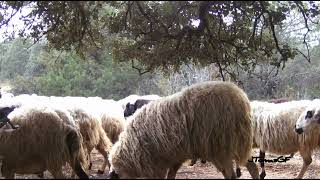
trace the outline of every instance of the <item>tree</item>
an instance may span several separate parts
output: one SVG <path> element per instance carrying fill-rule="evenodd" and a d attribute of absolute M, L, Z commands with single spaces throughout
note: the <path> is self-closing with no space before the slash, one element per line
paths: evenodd
<path fill-rule="evenodd" d="M 285 2 L 275 1 L 202 1 L 129 1 L 104 2 L 74 1 L 61 1 L 1 2 L 1 8 L 7 15 L 2 17 L 1 26 L 5 26 L 9 22 L 11 17 L 9 12 L 15 13 L 25 7 L 31 7 L 30 13 L 22 18 L 26 24 L 26 28 L 19 32 L 21 36 L 28 36 L 26 29 L 31 30 L 30 36 L 36 41 L 45 36 L 52 47 L 62 50 L 68 50 L 75 48 L 79 54 L 90 51 L 91 47 L 103 47 L 103 38 L 113 33 L 118 35 L 113 44 L 113 50 L 114 59 L 119 62 L 131 62 L 133 67 L 139 70 L 140 74 L 160 68 L 165 71 L 170 69 L 177 70 L 181 64 L 190 63 L 201 65 L 216 64 L 223 80 L 226 72 L 236 79 L 236 75 L 227 69 L 238 67 L 247 71 L 254 67 L 258 62 L 268 59 L 272 59 L 271 64 L 278 68 L 283 67 L 288 59 L 292 59 L 299 53 L 303 54 L 305 58 L 310 61 L 309 53 L 304 55 L 300 50 L 290 46 L 285 42 L 279 41 L 276 31 L 277 27 L 280 27 L 288 15 L 290 11 L 297 10 L 304 19 L 304 26 L 308 34 L 311 30 L 308 26 L 319 13 L 318 5 L 311 1 L 289 1 Z M 134 64 L 135 60 L 139 61 L 141 68 Z M 308 50 L 308 43 L 303 41 Z"/>

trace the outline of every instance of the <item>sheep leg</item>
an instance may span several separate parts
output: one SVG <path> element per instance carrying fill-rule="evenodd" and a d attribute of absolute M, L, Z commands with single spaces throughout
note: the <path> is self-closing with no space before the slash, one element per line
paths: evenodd
<path fill-rule="evenodd" d="M 108 155 L 109 153 L 105 150 L 103 149 L 105 148 L 97 147 L 98 152 L 102 154 L 104 158 L 104 161 L 101 167 L 98 171 L 97 173 L 99 174 L 103 174 L 105 169 L 106 169 L 106 165 L 107 167 L 107 164 L 110 169 L 110 165 L 108 159 Z"/>
<path fill-rule="evenodd" d="M 11 172 L 6 172 L 5 174 L 3 171 L 2 176 L 6 178 L 4 179 L 14 179 L 15 177 L 15 173 Z"/>
<path fill-rule="evenodd" d="M 182 165 L 182 163 L 178 163 L 176 164 L 170 168 L 167 176 L 167 179 L 175 179 L 176 175 L 177 172 Z"/>
<path fill-rule="evenodd" d="M 303 164 L 302 168 L 299 173 L 297 177 L 295 178 L 298 179 L 302 179 L 308 167 L 311 163 L 312 161 L 311 152 L 309 151 L 300 150 L 300 153 L 303 159 Z"/>
<path fill-rule="evenodd" d="M 262 171 L 260 175 L 260 179 L 264 179 L 266 175 L 264 166 L 265 152 L 261 150 L 260 151 L 260 155 L 259 156 L 261 160 L 260 163 Z"/>
<path fill-rule="evenodd" d="M 91 170 L 92 168 L 92 164 L 93 166 L 92 161 L 90 153 L 88 159 L 89 157 L 89 168 L 87 169 Z"/>
<path fill-rule="evenodd" d="M 51 171 L 51 173 L 55 179 L 66 179 L 66 178 L 62 171 L 62 170 L 61 166 L 60 168 L 54 169 L 49 170 L 50 173 Z"/>
<path fill-rule="evenodd" d="M 37 176 L 42 179 L 44 178 L 44 172 L 40 172 L 42 173 L 38 173 Z"/>
<path fill-rule="evenodd" d="M 259 171 L 257 165 L 253 162 L 247 162 L 246 165 L 246 167 L 250 174 L 253 179 L 259 179 Z"/>
<path fill-rule="evenodd" d="M 219 169 L 217 170 L 220 170 L 221 171 L 225 179 L 236 179 L 236 174 L 233 168 L 233 162 L 230 158 L 229 160 L 225 160 L 223 163 L 223 168 L 215 166 Z"/>
<path fill-rule="evenodd" d="M 5 164 L 7 163 L 2 162 L 1 171 L 3 177 L 5 177 L 5 179 L 14 179 L 15 177 L 15 173 L 10 169 L 12 168 L 10 168 Z"/>
<path fill-rule="evenodd" d="M 9 173 L 11 174 L 2 175 L 6 178 L 4 179 L 14 179 L 15 178 L 15 174 L 14 173 Z"/>
<path fill-rule="evenodd" d="M 241 171 L 240 166 L 238 162 L 236 162 L 236 174 L 238 178 L 241 176 Z"/>
<path fill-rule="evenodd" d="M 291 159 L 293 157 L 295 153 L 291 153 L 290 155 Z"/>

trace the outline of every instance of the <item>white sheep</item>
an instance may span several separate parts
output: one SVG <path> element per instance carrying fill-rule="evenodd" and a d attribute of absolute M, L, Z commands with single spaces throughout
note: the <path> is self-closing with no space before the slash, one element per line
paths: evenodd
<path fill-rule="evenodd" d="M 251 154 L 252 142 L 252 127 L 250 103 L 246 95 L 242 90 L 232 83 L 222 82 L 206 82 L 193 85 L 185 89 L 178 93 L 150 103 L 137 111 L 128 122 L 124 131 L 120 135 L 120 139 L 113 147 L 109 158 L 111 165 L 110 171 L 108 177 L 133 178 L 141 177 L 156 178 L 165 178 L 168 168 L 174 168 L 178 169 L 184 161 L 196 157 L 202 158 L 213 163 L 223 174 L 227 178 L 235 178 L 235 173 L 233 169 L 233 160 L 235 160 L 241 165 L 248 164 L 248 159 Z"/>
<path fill-rule="evenodd" d="M 77 175 L 81 178 L 89 178 L 82 166 L 86 167 L 86 155 L 84 150 L 83 150 L 81 137 L 77 130 L 63 122 L 53 110 L 48 108 L 40 107 L 21 106 L 8 115 L 8 118 L 11 119 L 12 123 L 19 125 L 19 129 L 11 132 L 0 132 L 0 139 L 1 143 L 0 150 L 0 155 L 3 157 L 2 162 L 2 175 L 7 178 L 14 178 L 15 173 L 24 174 L 38 174 L 46 170 L 52 173 L 55 178 L 64 178 L 62 171 L 62 167 L 68 162 Z"/>
<path fill-rule="evenodd" d="M 295 153 L 299 151 L 303 159 L 303 166 L 297 178 L 302 178 L 308 166 L 312 160 L 311 156 L 313 150 L 319 146 L 319 142 L 320 132 L 313 131 L 302 136 L 298 136 L 298 134 L 294 132 L 294 128 L 296 121 L 300 115 L 312 102 L 308 100 L 302 100 L 300 101 L 294 101 L 286 102 L 278 104 L 263 102 L 255 101 L 251 102 L 251 106 L 253 111 L 253 120 L 254 124 L 253 127 L 254 131 L 253 136 L 253 148 L 259 148 L 261 152 L 263 159 L 265 152 L 282 155 L 287 154 L 291 154 Z M 263 180 L 265 173 L 264 166 L 260 175 Z"/>

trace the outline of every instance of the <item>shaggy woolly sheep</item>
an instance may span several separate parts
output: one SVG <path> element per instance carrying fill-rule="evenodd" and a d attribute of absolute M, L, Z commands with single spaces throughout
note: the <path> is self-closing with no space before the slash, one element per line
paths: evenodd
<path fill-rule="evenodd" d="M 84 146 L 87 151 L 89 155 L 90 162 L 91 162 L 91 158 L 90 154 L 94 147 L 95 148 L 97 149 L 99 153 L 101 153 L 104 158 L 104 161 L 101 167 L 98 171 L 101 175 L 104 171 L 107 165 L 110 167 L 108 160 L 109 151 L 110 151 L 112 144 L 110 140 L 106 135 L 102 127 L 101 122 L 87 112 L 79 108 L 74 108 L 76 109 L 70 110 L 71 115 L 75 121 L 77 125 L 84 140 Z M 90 163 L 89 169 L 91 168 L 92 164 Z"/>
<path fill-rule="evenodd" d="M 75 127 L 79 131 L 83 138 L 83 145 L 89 155 L 90 163 L 89 168 L 90 170 L 92 165 L 90 153 L 95 148 L 101 153 L 105 160 L 101 167 L 97 172 L 102 174 L 107 165 L 109 165 L 108 160 L 108 155 L 111 148 L 111 142 L 105 133 L 102 127 L 100 120 L 95 115 L 95 114 L 85 109 L 91 109 L 87 106 L 88 101 L 98 101 L 97 97 L 90 98 L 78 97 L 56 97 L 52 96 L 49 98 L 45 98 L 37 96 L 33 96 L 32 100 L 43 105 L 48 106 L 54 110 L 64 122 Z"/>
<path fill-rule="evenodd" d="M 81 178 L 88 178 L 88 176 L 83 169 L 81 165 L 85 165 L 85 155 L 81 143 L 82 140 L 77 130 L 63 122 L 54 111 L 47 108 L 29 108 L 21 107 L 14 110 L 8 117 L 14 123 L 20 126 L 18 130 L 10 132 L 0 132 L 0 139 L 1 143 L 0 150 L 0 154 L 3 158 L 1 171 L 3 176 L 7 178 L 14 178 L 14 173 L 25 174 L 37 174 L 46 170 L 52 173 L 55 178 L 64 178 L 61 167 L 67 162 L 68 162 L 77 175 Z"/>
<path fill-rule="evenodd" d="M 143 107 L 136 112 L 126 126 L 124 132 L 121 133 L 119 141 L 113 146 L 109 158 L 111 165 L 109 177 L 132 178 L 140 177 L 159 178 L 164 178 L 168 168 L 176 167 L 180 167 L 181 163 L 196 156 L 211 162 L 221 171 L 226 178 L 235 178 L 232 160 L 236 160 L 241 165 L 247 164 L 251 153 L 252 143 L 252 129 L 250 107 L 250 103 L 246 95 L 242 90 L 232 83 L 224 82 L 207 82 L 194 85 L 175 94 L 164 98 L 160 100 L 154 101 Z"/>
<path fill-rule="evenodd" d="M 154 100 L 137 99 L 134 104 L 127 103 L 126 107 L 124 111 L 124 117 L 126 118 L 134 114 L 138 109 L 152 101 Z M 196 164 L 197 158 L 193 158 L 195 159 L 192 159 L 189 165 L 192 166 L 195 164 Z M 205 164 L 206 162 L 206 160 L 201 160 L 201 163 Z"/>
<path fill-rule="evenodd" d="M 291 154 L 299 151 L 303 159 L 303 166 L 297 178 L 301 179 L 312 160 L 311 156 L 313 150 L 319 146 L 319 138 L 320 132 L 313 131 L 302 136 L 298 136 L 294 131 L 294 127 L 296 122 L 300 115 L 312 102 L 307 100 L 303 100 L 301 101 L 296 101 L 286 102 L 278 104 L 263 102 L 253 101 L 255 102 L 250 103 L 254 113 L 253 117 L 254 123 L 253 127 L 254 131 L 253 140 L 253 148 L 259 148 L 261 152 L 262 158 L 264 158 L 264 153 L 268 152 L 281 155 L 286 154 Z M 265 175 L 264 167 L 260 175 L 263 179 Z"/>
<path fill-rule="evenodd" d="M 111 141 L 114 144 L 118 139 L 119 134 L 123 131 L 125 124 L 125 120 L 123 114 L 123 110 L 122 108 L 116 101 L 112 100 L 101 100 L 99 101 L 88 101 L 87 107 L 89 107 L 85 109 L 88 111 L 98 119 L 101 121 L 101 124 L 107 136 Z"/>

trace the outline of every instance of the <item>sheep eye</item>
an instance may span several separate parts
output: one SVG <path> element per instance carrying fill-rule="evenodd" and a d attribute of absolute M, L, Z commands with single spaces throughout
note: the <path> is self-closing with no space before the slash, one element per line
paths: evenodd
<path fill-rule="evenodd" d="M 306 119 L 307 118 L 312 118 L 313 114 L 313 112 L 311 111 L 307 111 Z"/>

